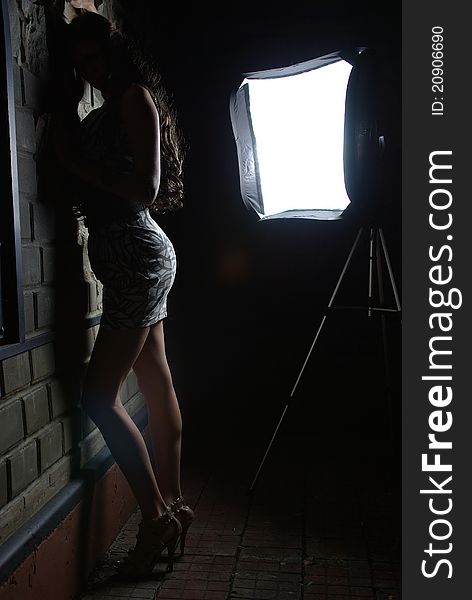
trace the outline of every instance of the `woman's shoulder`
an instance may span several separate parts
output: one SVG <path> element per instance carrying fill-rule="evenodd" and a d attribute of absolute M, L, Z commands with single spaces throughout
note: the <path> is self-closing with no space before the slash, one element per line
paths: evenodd
<path fill-rule="evenodd" d="M 141 115 L 145 113 L 157 112 L 157 118 L 159 118 L 159 113 L 156 102 L 150 90 L 144 84 L 132 82 L 116 100 L 115 104 L 115 108 L 121 120 L 127 120 L 128 116 L 137 114 Z"/>
<path fill-rule="evenodd" d="M 155 95 L 153 91 L 149 87 L 144 84 L 137 82 L 131 82 L 122 92 L 119 97 L 120 103 L 127 102 L 134 103 L 151 102 L 155 102 Z"/>

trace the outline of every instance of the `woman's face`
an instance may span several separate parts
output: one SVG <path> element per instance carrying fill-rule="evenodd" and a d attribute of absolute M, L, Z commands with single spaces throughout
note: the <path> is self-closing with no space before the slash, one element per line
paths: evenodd
<path fill-rule="evenodd" d="M 110 71 L 109 66 L 109 62 L 103 47 L 93 41 L 87 41 L 85 40 L 78 43 L 74 48 L 72 57 L 74 64 L 80 75 L 90 83 L 94 87 L 99 90 L 103 89 L 106 83 Z"/>

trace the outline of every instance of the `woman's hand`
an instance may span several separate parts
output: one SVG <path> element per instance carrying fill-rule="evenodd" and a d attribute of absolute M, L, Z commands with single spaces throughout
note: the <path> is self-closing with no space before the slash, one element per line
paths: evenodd
<path fill-rule="evenodd" d="M 93 0 L 66 0 L 65 14 L 66 18 L 69 23 L 79 16 L 88 12 L 98 13 Z"/>
<path fill-rule="evenodd" d="M 74 8 L 77 14 L 80 14 L 80 11 L 98 12 L 95 6 L 94 0 L 65 0 L 70 4 L 72 8 Z"/>

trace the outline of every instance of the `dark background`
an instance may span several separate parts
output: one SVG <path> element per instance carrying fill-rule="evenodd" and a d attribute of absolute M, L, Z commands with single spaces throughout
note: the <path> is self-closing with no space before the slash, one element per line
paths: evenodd
<path fill-rule="evenodd" d="M 151 5 L 146 20 L 128 15 L 126 21 L 129 33 L 147 41 L 175 105 L 188 148 L 185 169 L 185 209 L 157 219 L 174 243 L 178 259 L 178 272 L 169 299 L 165 327 L 168 356 L 184 418 L 187 439 L 215 438 L 230 433 L 243 438 L 250 432 L 260 436 L 261 447 L 268 441 L 293 387 L 358 230 L 359 221 L 278 220 L 262 222 L 245 208 L 240 195 L 237 157 L 229 113 L 230 93 L 239 86 L 246 72 L 294 64 L 335 50 L 360 45 L 386 47 L 401 59 L 401 3 L 372 6 L 352 3 L 302 8 L 291 2 L 283 11 L 267 4 L 262 11 L 257 5 L 234 6 L 234 10 L 189 13 L 180 6 L 163 10 Z M 387 316 L 391 386 L 387 389 L 384 368 L 380 317 L 367 317 L 366 311 L 331 311 L 284 422 L 284 427 L 326 439 L 331 444 L 364 444 L 374 452 L 392 452 L 399 461 L 400 365 L 400 317 Z M 368 247 L 365 241 L 354 258 L 335 303 L 365 305 L 368 293 Z M 401 198 L 399 193 L 393 209 L 382 223 L 398 289 L 401 294 Z M 393 167 L 394 179 L 401 181 L 400 156 Z M 389 397 L 392 404 L 394 420 L 392 441 L 389 416 Z M 393 298 L 387 285 L 387 298 L 392 306 Z M 399 123 L 399 114 L 392 116 L 392 122 Z"/>

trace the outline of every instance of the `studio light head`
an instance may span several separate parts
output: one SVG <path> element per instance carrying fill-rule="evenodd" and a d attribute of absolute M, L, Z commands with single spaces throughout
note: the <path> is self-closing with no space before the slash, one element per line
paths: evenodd
<path fill-rule="evenodd" d="M 241 194 L 247 208 L 257 213 L 260 219 L 289 218 L 307 218 L 323 220 L 339 219 L 357 210 L 373 212 L 383 203 L 380 197 L 385 176 L 385 158 L 389 141 L 386 131 L 385 107 L 380 91 L 384 85 L 386 72 L 378 52 L 363 47 L 339 51 L 284 68 L 248 73 L 230 100 L 230 113 L 238 154 Z"/>

